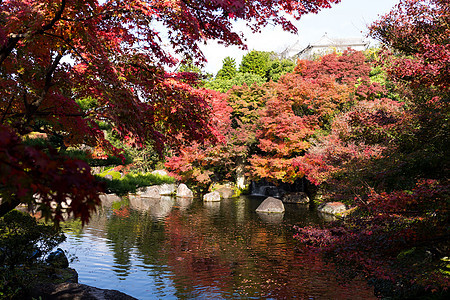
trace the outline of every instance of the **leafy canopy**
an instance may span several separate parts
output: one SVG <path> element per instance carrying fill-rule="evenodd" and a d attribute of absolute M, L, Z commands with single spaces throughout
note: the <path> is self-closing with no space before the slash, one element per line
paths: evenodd
<path fill-rule="evenodd" d="M 232 31 L 232 21 L 240 19 L 248 22 L 254 31 L 267 24 L 278 24 L 285 30 L 296 33 L 296 29 L 283 13 L 287 12 L 297 19 L 309 11 L 314 13 L 340 0 L 284 1 L 178 1 L 142 0 L 124 1 L 68 0 L 52 1 L 6 0 L 0 2 L 0 170 L 0 216 L 21 202 L 32 204 L 37 199 L 43 199 L 39 206 L 45 217 L 60 221 L 62 206 L 70 206 L 69 212 L 87 222 L 91 212 L 99 202 L 98 193 L 103 188 L 92 180 L 89 167 L 80 161 L 70 160 L 56 152 L 49 156 L 34 146 L 25 147 L 21 143 L 21 137 L 33 131 L 39 131 L 51 136 L 59 135 L 61 141 L 60 147 L 88 145 L 98 152 L 117 152 L 104 137 L 97 122 L 109 123 L 119 136 L 133 144 L 140 145 L 152 139 L 156 148 L 162 150 L 165 145 L 177 145 L 181 133 L 187 140 L 203 140 L 211 137 L 212 129 L 209 122 L 210 109 L 205 99 L 211 96 L 204 90 L 194 88 L 188 83 L 195 83 L 197 77 L 189 73 L 169 73 L 164 68 L 175 66 L 177 60 L 167 51 L 166 43 L 173 48 L 175 54 L 201 62 L 205 60 L 198 43 L 217 38 L 221 44 L 245 47 L 242 35 Z M 95 99 L 95 105 L 81 109 L 78 101 L 85 98 Z M 159 28 L 164 28 L 167 40 L 163 38 Z M 65 179 L 64 185 L 60 185 L 62 175 Z M 56 202 L 56 208 L 52 208 L 51 202 Z"/>

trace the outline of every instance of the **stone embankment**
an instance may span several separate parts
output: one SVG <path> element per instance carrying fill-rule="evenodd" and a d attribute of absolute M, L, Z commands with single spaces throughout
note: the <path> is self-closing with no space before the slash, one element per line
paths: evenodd
<path fill-rule="evenodd" d="M 102 289 L 78 283 L 78 274 L 74 269 L 70 268 L 68 260 L 63 250 L 59 248 L 50 254 L 46 260 L 49 266 L 49 270 L 43 269 L 37 273 L 36 280 L 30 284 L 28 295 L 28 298 L 33 299 L 60 300 L 70 299 L 89 300 L 134 300 L 135 298 L 116 290 Z"/>

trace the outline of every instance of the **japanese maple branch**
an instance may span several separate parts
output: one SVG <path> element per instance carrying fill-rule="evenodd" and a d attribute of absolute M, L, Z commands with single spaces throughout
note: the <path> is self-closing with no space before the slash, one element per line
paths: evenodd
<path fill-rule="evenodd" d="M 88 65 L 90 64 L 78 51 L 74 46 L 70 43 L 71 39 L 65 39 L 61 36 L 47 32 L 43 34 L 46 35 L 56 38 L 57 38 L 65 42 L 68 47 L 86 64 Z"/>
<path fill-rule="evenodd" d="M 40 96 L 35 100 L 31 103 L 28 106 L 26 117 L 26 121 L 27 125 L 30 122 L 31 118 L 36 112 L 40 105 L 46 97 L 50 88 L 52 85 L 52 80 L 54 72 L 56 69 L 63 55 L 62 53 L 58 53 L 58 54 L 55 58 L 52 64 L 48 69 L 45 78 L 45 84 Z"/>
<path fill-rule="evenodd" d="M 10 33 L 8 40 L 4 47 L 0 48 L 0 66 L 4 61 L 10 54 L 20 40 L 24 38 L 32 35 L 31 31 L 26 33 Z M 60 9 L 56 13 L 50 22 L 37 31 L 36 30 L 36 34 L 41 34 L 50 29 L 54 26 L 57 21 L 61 19 L 64 10 L 66 5 L 66 0 L 62 0 Z"/>
<path fill-rule="evenodd" d="M 0 122 L 0 124 L 3 124 L 7 114 L 8 114 L 8 112 L 11 107 L 12 103 L 14 99 L 14 96 L 12 96 L 9 102 L 7 107 L 4 112 L 2 116 L 2 118 Z"/>

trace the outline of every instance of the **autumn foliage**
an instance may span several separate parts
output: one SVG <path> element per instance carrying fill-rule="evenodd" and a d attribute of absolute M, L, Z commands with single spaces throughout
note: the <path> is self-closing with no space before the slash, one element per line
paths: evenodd
<path fill-rule="evenodd" d="M 384 91 L 383 87 L 369 79 L 371 67 L 361 52 L 346 51 L 340 55 L 333 53 L 325 56 L 316 61 L 299 61 L 294 72 L 285 74 L 276 82 L 270 82 L 260 85 L 234 87 L 227 92 L 224 104 L 220 107 L 213 107 L 214 114 L 223 118 L 221 124 L 229 124 L 227 128 L 221 128 L 225 138 L 219 149 L 212 150 L 211 146 L 204 148 L 200 145 L 183 149 L 181 154 L 168 159 L 166 166 L 184 180 L 200 181 L 203 185 L 216 181 L 234 179 L 237 162 L 246 165 L 247 173 L 252 180 L 266 180 L 274 182 L 293 182 L 306 176 L 312 181 L 319 183 L 310 173 L 313 168 L 309 163 L 303 164 L 298 162 L 299 158 L 303 158 L 311 146 L 313 138 L 319 136 L 321 131 L 329 131 L 333 121 L 337 115 L 350 109 L 357 103 L 360 98 L 371 99 L 383 95 Z M 193 174 L 186 173 L 188 165 L 196 165 L 197 170 Z M 205 149 L 208 153 L 208 160 L 203 156 Z M 216 162 L 221 162 L 220 168 Z"/>
<path fill-rule="evenodd" d="M 40 182 L 34 173 L 47 171 L 36 164 L 24 168 L 35 159 L 18 154 L 15 158 L 9 155 L 12 146 L 31 150 L 47 167 L 53 164 L 43 151 L 59 151 L 68 147 L 88 146 L 101 157 L 107 154 L 120 154 L 104 137 L 98 122 L 108 123 L 121 139 L 137 146 L 152 140 L 155 148 L 161 151 L 168 145 L 178 145 L 181 133 L 184 140 L 214 140 L 213 127 L 209 121 L 210 109 L 207 103 L 208 92 L 191 86 L 197 78 L 191 73 L 169 73 L 165 67 L 174 67 L 178 60 L 171 53 L 201 64 L 204 60 L 198 44 L 209 39 L 217 39 L 220 43 L 244 47 L 243 36 L 232 31 L 232 20 L 247 20 L 254 31 L 269 23 L 279 25 L 285 30 L 296 32 L 296 28 L 282 13 L 287 11 L 297 19 L 305 13 L 316 12 L 340 0 L 285 1 L 94 1 L 61 0 L 57 1 L 0 1 L 0 113 L 2 158 L 0 168 L 1 214 L 21 202 L 33 204 L 35 200 L 27 196 L 35 192 L 34 182 Z M 70 206 L 77 207 L 89 203 L 82 210 L 91 211 L 95 208 L 90 203 L 98 203 L 98 187 L 87 188 L 91 181 L 90 169 L 83 165 L 81 173 L 78 167 L 82 162 L 66 163 L 66 158 L 55 153 L 52 158 L 60 165 L 52 167 L 78 176 L 80 183 L 68 181 L 69 190 L 86 189 L 86 194 L 80 193 L 80 198 L 74 198 Z M 51 177 L 53 173 L 49 172 L 49 183 L 47 195 L 40 189 L 38 195 L 47 199 L 39 205 L 45 216 L 58 221 L 60 217 L 57 209 L 48 206 L 50 200 L 60 203 L 67 193 Z M 22 145 L 21 137 L 33 131 L 59 138 L 59 144 L 50 149 L 38 149 Z M 30 187 L 13 189 L 17 185 L 7 186 L 10 167 L 18 168 L 16 182 L 28 181 Z M 94 100 L 87 110 L 79 105 L 87 98 Z M 88 213 L 82 212 L 83 221 L 87 221 Z M 174 52 L 167 50 L 168 43 Z M 9 144 L 11 139 L 15 140 L 14 145 Z"/>
<path fill-rule="evenodd" d="M 245 165 L 250 180 L 267 180 L 275 183 L 292 182 L 305 176 L 311 184 L 316 185 L 322 201 L 341 201 L 353 208 L 354 214 L 340 222 L 330 224 L 325 228 L 299 227 L 296 237 L 301 241 L 321 250 L 346 270 L 351 277 L 361 274 L 371 279 L 380 294 L 403 298 L 419 297 L 431 291 L 443 296 L 448 285 L 448 269 L 445 265 L 449 247 L 448 212 L 450 186 L 448 181 L 449 133 L 448 78 L 449 50 L 448 1 L 432 0 L 426 1 L 402 0 L 395 9 L 371 26 L 371 33 L 383 43 L 382 49 L 364 52 L 347 51 L 325 55 L 313 61 L 298 61 L 293 72 L 284 75 L 277 81 L 258 85 L 235 87 L 229 90 L 221 112 L 231 111 L 223 124 L 229 124 L 220 151 L 210 151 L 207 157 L 195 157 L 194 153 L 203 153 L 200 147 L 186 155 L 175 156 L 168 161 L 178 160 L 179 165 L 187 156 L 210 175 L 203 184 L 233 178 L 231 171 L 224 177 L 217 167 L 217 161 L 223 161 L 220 165 L 235 168 L 238 157 Z M 181 174 L 173 163 L 172 170 Z"/>
<path fill-rule="evenodd" d="M 449 115 L 448 64 L 448 22 L 449 18 L 448 1 L 425 1 L 403 0 L 392 11 L 371 26 L 372 34 L 384 43 L 379 63 L 387 74 L 387 79 L 395 83 L 395 88 L 402 102 L 388 99 L 362 100 L 349 110 L 337 116 L 332 124 L 330 134 L 319 139 L 306 155 L 296 163 L 310 168 L 307 176 L 325 186 L 327 198 L 344 200 L 349 205 L 358 206 L 358 214 L 326 228 L 298 228 L 298 239 L 324 251 L 332 260 L 345 267 L 351 277 L 359 273 L 370 278 L 380 295 L 401 298 L 421 298 L 433 293 L 437 299 L 448 297 L 448 285 L 449 213 L 450 185 L 448 180 L 449 160 L 448 119 Z"/>

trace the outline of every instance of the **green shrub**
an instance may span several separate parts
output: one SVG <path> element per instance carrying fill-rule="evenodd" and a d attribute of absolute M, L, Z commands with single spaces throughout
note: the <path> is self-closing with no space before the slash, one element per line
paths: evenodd
<path fill-rule="evenodd" d="M 130 173 L 121 178 L 114 178 L 111 180 L 105 178 L 97 175 L 98 180 L 105 182 L 107 186 L 107 192 L 116 194 L 120 196 L 125 195 L 129 193 L 135 193 L 138 188 L 148 186 L 155 185 L 159 185 L 165 183 L 174 183 L 175 179 L 169 176 L 163 176 L 156 174 L 147 173 L 143 174 L 137 173 Z"/>
<path fill-rule="evenodd" d="M 22 297 L 25 289 L 28 285 L 36 276 L 35 272 L 29 270 L 39 268 L 43 265 L 44 259 L 56 246 L 65 240 L 65 236 L 55 227 L 37 222 L 36 219 L 25 213 L 14 210 L 0 218 L 0 299 L 13 299 Z"/>
<path fill-rule="evenodd" d="M 98 176 L 103 177 L 108 176 L 106 175 L 111 175 L 113 180 L 118 180 L 122 177 L 120 172 L 116 171 L 113 170 L 113 168 L 109 168 L 98 174 Z"/>

